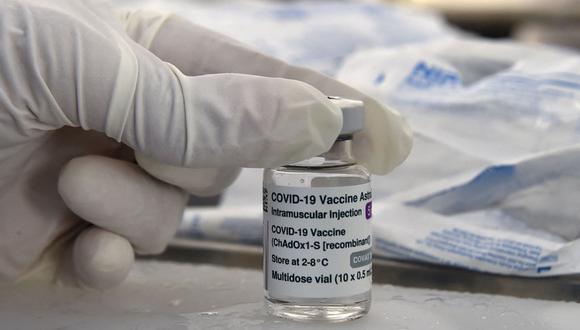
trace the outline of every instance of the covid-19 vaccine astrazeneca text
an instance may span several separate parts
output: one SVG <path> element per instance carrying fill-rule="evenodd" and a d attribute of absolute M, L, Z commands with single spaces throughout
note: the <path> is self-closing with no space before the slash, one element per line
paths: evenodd
<path fill-rule="evenodd" d="M 371 229 L 372 197 L 369 173 L 364 167 L 355 163 L 351 153 L 351 137 L 363 128 L 364 104 L 359 101 L 330 97 L 341 108 L 343 115 L 343 127 L 337 140 L 329 151 L 317 157 L 278 168 L 265 170 L 263 184 L 264 238 L 264 273 L 266 308 L 272 315 L 298 320 L 344 321 L 358 318 L 366 314 L 370 308 L 372 275 Z"/>

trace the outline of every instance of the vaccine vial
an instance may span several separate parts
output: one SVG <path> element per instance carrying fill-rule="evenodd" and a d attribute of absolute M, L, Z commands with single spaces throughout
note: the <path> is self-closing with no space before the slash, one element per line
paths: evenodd
<path fill-rule="evenodd" d="M 372 267 L 371 236 L 372 198 L 369 172 L 355 161 L 351 152 L 351 141 L 354 134 L 363 129 L 364 107 L 362 101 L 328 97 L 341 108 L 343 116 L 343 129 L 330 150 L 316 157 L 274 169 L 266 169 L 263 176 L 264 252 L 264 273 L 265 303 L 268 314 L 295 320 L 317 320 L 335 322 L 357 319 L 369 312 L 371 301 Z"/>

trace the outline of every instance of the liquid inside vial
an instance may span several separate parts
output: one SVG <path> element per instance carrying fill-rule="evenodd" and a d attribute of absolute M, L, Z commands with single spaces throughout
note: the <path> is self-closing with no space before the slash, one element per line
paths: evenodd
<path fill-rule="evenodd" d="M 341 141 L 336 143 L 328 153 L 294 165 L 264 171 L 264 249 L 265 302 L 268 314 L 298 320 L 344 321 L 359 318 L 370 310 L 372 277 L 371 228 L 371 201 L 370 178 L 368 171 L 362 166 L 354 164 L 350 156 L 350 141 Z"/>

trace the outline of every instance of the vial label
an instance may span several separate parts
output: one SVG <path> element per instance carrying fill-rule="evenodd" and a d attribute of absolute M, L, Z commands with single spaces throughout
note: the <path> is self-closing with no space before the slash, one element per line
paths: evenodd
<path fill-rule="evenodd" d="M 371 289 L 372 279 L 372 243 L 371 236 L 372 196 L 370 183 L 355 186 L 337 187 L 291 187 L 271 185 L 264 187 L 263 201 L 265 232 L 264 256 L 265 260 L 265 288 L 270 297 L 324 298 L 343 297 L 364 293 Z"/>

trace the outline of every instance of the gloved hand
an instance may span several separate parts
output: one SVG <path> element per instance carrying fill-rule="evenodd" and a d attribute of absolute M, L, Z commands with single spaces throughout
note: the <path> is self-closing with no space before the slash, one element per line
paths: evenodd
<path fill-rule="evenodd" d="M 339 110 L 325 98 L 326 94 L 363 99 L 369 108 L 365 131 L 355 136 L 356 156 L 375 173 L 386 173 L 405 158 L 410 148 L 410 132 L 400 116 L 354 90 L 320 74 L 292 66 L 260 54 L 227 38 L 193 25 L 178 17 L 146 12 L 121 14 L 108 7 L 90 2 L 59 0 L 5 0 L 0 6 L 0 280 L 35 278 L 75 281 L 96 288 L 107 288 L 120 283 L 127 275 L 136 252 L 145 254 L 158 253 L 164 249 L 178 226 L 185 203 L 185 191 L 200 195 L 214 195 L 229 185 L 242 167 L 272 167 L 314 156 L 328 149 L 338 134 L 342 120 Z"/>

